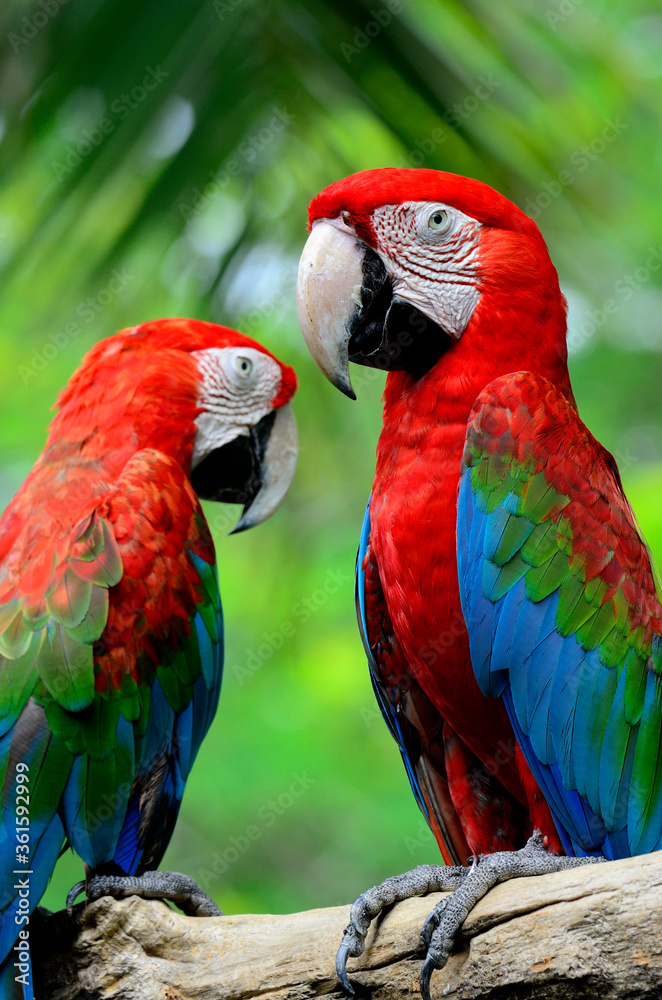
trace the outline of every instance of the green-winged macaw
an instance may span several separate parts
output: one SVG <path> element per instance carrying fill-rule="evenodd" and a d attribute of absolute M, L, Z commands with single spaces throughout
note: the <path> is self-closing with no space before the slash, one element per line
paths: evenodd
<path fill-rule="evenodd" d="M 427 998 L 432 970 L 444 964 L 455 932 L 475 900 L 502 878 L 653 851 L 662 847 L 662 612 L 659 577 L 624 492 L 614 458 L 593 438 L 578 415 L 567 368 L 565 299 L 538 225 L 506 198 L 479 181 L 431 169 L 381 169 L 361 172 L 329 186 L 309 205 L 310 234 L 299 267 L 298 302 L 302 332 L 319 367 L 338 388 L 353 398 L 348 361 L 388 371 L 373 489 L 363 527 L 357 564 L 357 603 L 360 626 L 380 707 L 401 751 L 414 792 L 449 868 L 431 866 L 386 882 L 358 899 L 338 957 L 339 976 L 347 988 L 346 956 L 360 954 L 370 920 L 385 904 L 419 891 L 459 886 L 452 901 L 433 913 L 423 934 L 429 948 L 420 983 Z M 464 861 L 488 854 L 469 870 Z"/>
<path fill-rule="evenodd" d="M 198 498 L 240 503 L 245 507 L 235 531 L 261 523 L 277 509 L 291 483 L 296 461 L 298 434 L 289 403 L 296 387 L 295 374 L 255 341 L 231 329 L 189 319 L 163 319 L 130 328 L 95 344 L 60 395 L 44 450 L 0 520 L 0 760 L 3 775 L 0 844 L 0 984 L 2 996 L 33 996 L 29 955 L 29 917 L 43 893 L 63 845 L 68 845 L 85 861 L 88 900 L 107 894 L 171 898 L 191 914 L 221 913 L 190 877 L 155 871 L 171 838 L 189 772 L 216 710 L 221 682 L 223 629 L 214 547 Z M 83 887 L 82 883 L 70 892 L 70 903 Z"/>

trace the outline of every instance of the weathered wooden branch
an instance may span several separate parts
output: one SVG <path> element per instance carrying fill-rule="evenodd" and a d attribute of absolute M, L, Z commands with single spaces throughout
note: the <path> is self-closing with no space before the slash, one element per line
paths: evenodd
<path fill-rule="evenodd" d="M 260 994 L 268 1000 L 301 1000 L 339 992 L 334 973 L 334 956 L 350 910 L 345 906 L 280 916 L 249 915 L 190 919 L 160 903 L 133 898 L 118 902 L 106 898 L 76 912 L 71 919 L 64 912 L 36 921 L 32 934 L 36 993 L 40 1000 L 241 1000 Z M 463 939 L 447 967 L 433 978 L 432 997 L 498 1000 L 592 997 L 604 1000 L 662 998 L 662 851 L 652 855 L 535 878 L 519 879 L 492 889 L 466 920 Z M 399 1000 L 417 992 L 421 960 L 420 929 L 439 894 L 399 903 L 371 929 L 365 956 L 349 964 L 351 977 L 377 1000 Z"/>

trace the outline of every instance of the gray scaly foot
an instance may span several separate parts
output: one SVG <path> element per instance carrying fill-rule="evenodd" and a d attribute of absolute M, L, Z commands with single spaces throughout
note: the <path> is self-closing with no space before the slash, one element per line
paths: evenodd
<path fill-rule="evenodd" d="M 93 875 L 85 882 L 80 882 L 73 886 L 67 897 L 67 909 L 70 913 L 75 899 L 85 889 L 88 902 L 94 901 L 104 896 L 112 896 L 116 898 L 124 898 L 135 895 L 145 899 L 165 899 L 173 902 L 188 916 L 222 916 L 223 912 L 210 897 L 199 886 L 192 877 L 179 873 L 163 871 L 152 871 L 138 876 Z"/>
<path fill-rule="evenodd" d="M 364 949 L 365 940 L 371 921 L 385 908 L 396 902 L 421 894 L 431 892 L 454 890 L 465 880 L 468 874 L 468 869 L 461 866 L 446 866 L 424 865 L 403 874 L 388 879 L 359 896 L 352 906 L 350 914 L 350 922 L 344 932 L 342 941 L 336 956 L 336 970 L 338 979 L 349 996 L 355 994 L 348 978 L 346 969 L 348 957 L 359 957 Z"/>
<path fill-rule="evenodd" d="M 482 856 L 470 870 L 460 886 L 451 897 L 440 902 L 431 913 L 424 926 L 422 935 L 427 954 L 420 977 L 421 1000 L 430 1000 L 430 982 L 433 971 L 443 968 L 447 962 L 455 938 L 469 913 L 480 899 L 495 885 L 513 878 L 545 874 L 603 861 L 603 858 L 583 858 L 559 856 L 551 853 L 544 847 L 542 833 L 536 829 L 524 848 L 517 851 L 501 852 Z"/>

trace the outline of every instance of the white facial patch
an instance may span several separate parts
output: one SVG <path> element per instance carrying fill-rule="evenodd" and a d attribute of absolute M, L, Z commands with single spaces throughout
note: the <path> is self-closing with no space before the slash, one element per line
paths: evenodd
<path fill-rule="evenodd" d="M 214 348 L 192 352 L 202 375 L 198 404 L 202 411 L 196 419 L 197 430 L 192 459 L 192 469 L 209 453 L 241 435 L 248 435 L 252 427 L 271 411 L 281 383 L 281 369 L 274 359 L 250 347 Z"/>
<path fill-rule="evenodd" d="M 479 299 L 480 262 L 478 246 L 482 224 L 455 208 L 436 202 L 406 202 L 399 205 L 384 206 L 375 210 L 372 221 L 377 240 L 377 248 L 393 284 L 393 293 L 412 305 L 450 334 L 459 339 L 471 318 Z"/>

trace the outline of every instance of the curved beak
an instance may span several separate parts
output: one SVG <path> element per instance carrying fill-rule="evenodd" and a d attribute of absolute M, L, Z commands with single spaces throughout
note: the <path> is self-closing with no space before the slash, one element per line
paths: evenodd
<path fill-rule="evenodd" d="M 245 505 L 242 514 L 232 533 L 236 533 L 258 525 L 270 517 L 278 508 L 284 499 L 293 479 L 298 453 L 298 438 L 296 422 L 291 407 L 287 404 L 267 414 L 254 426 L 239 433 L 235 438 L 206 454 L 191 470 L 190 479 L 195 492 L 203 499 Z"/>
<path fill-rule="evenodd" d="M 254 439 L 259 468 L 260 486 L 253 499 L 246 504 L 240 519 L 231 534 L 237 533 L 255 526 L 266 520 L 276 511 L 283 501 L 290 487 L 295 471 L 298 452 L 298 435 L 296 421 L 290 404 L 281 407 L 258 423 L 250 435 Z M 270 428 L 265 424 L 264 432 L 260 434 L 260 428 L 264 421 L 268 421 L 273 417 Z"/>
<path fill-rule="evenodd" d="M 311 233 L 303 249 L 298 271 L 297 288 L 297 308 L 302 333 L 313 359 L 327 378 L 351 399 L 356 399 L 349 376 L 349 355 L 348 346 L 351 335 L 351 320 L 361 303 L 361 290 L 363 282 L 363 247 L 352 234 L 343 232 L 326 219 L 314 221 Z"/>
<path fill-rule="evenodd" d="M 453 344 L 453 338 L 444 331 L 404 287 L 395 292 L 384 263 L 376 252 L 352 233 L 342 230 L 336 220 L 318 219 L 314 223 L 300 260 L 297 285 L 297 301 L 299 320 L 304 338 L 313 358 L 326 377 L 339 389 L 352 399 L 356 398 L 349 376 L 349 361 L 385 371 L 405 370 L 417 376 L 429 370 Z"/>

